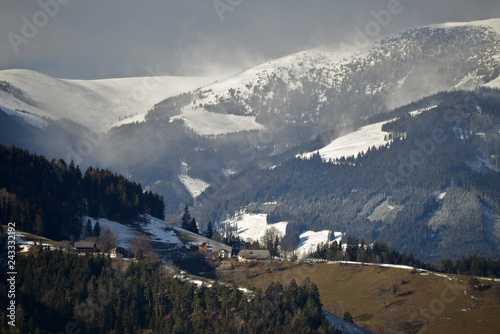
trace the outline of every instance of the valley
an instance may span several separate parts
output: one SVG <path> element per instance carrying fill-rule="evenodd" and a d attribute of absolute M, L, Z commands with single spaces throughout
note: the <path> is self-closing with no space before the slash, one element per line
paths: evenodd
<path fill-rule="evenodd" d="M 6 272 L 1 271 L 0 330 L 21 333 L 60 332 L 60 324 L 70 324 L 88 333 L 337 333 L 341 332 L 406 333 L 495 333 L 500 322 L 500 17 L 486 20 L 425 25 L 382 36 L 359 48 L 346 48 L 344 43 L 313 45 L 227 75 L 204 70 L 205 75 L 178 76 L 162 72 L 159 65 L 146 67 L 147 76 L 87 80 L 58 78 L 29 69 L 0 69 L 0 225 L 16 224 L 16 294 L 18 330 L 7 324 Z M 7 246 L 9 236 L 2 229 L 0 247 Z"/>

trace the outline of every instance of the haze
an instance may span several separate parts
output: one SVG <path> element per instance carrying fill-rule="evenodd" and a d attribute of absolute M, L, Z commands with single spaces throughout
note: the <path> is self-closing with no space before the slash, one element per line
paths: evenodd
<path fill-rule="evenodd" d="M 91 79 L 149 75 L 147 68 L 160 68 L 162 75 L 210 75 L 236 72 L 265 61 L 305 49 L 325 44 L 351 41 L 357 28 L 364 29 L 365 25 L 373 19 L 372 13 L 387 9 L 388 5 L 396 0 L 305 1 L 291 0 L 203 0 L 148 0 L 139 2 L 131 0 L 58 0 L 57 8 L 53 6 L 56 0 L 25 1 L 1 0 L 0 5 L 0 70 L 16 68 L 30 69 L 60 78 Z M 446 0 L 434 1 L 400 0 L 401 12 L 391 17 L 389 22 L 375 37 L 386 35 L 408 28 L 435 23 L 486 19 L 500 16 L 500 2 L 493 0 L 468 1 L 464 0 Z M 31 31 L 28 37 L 22 34 L 27 19 L 31 24 L 38 23 L 37 32 Z M 53 15 L 36 14 L 43 10 L 41 3 L 52 4 Z"/>

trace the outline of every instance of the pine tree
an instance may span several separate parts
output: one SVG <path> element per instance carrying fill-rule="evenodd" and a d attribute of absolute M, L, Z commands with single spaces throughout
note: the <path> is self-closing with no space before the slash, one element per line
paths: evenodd
<path fill-rule="evenodd" d="M 183 215 L 181 221 L 181 228 L 188 230 L 189 230 L 191 219 L 191 217 L 189 211 L 188 205 L 186 204 L 185 206 Z"/>
<path fill-rule="evenodd" d="M 101 227 L 99 222 L 97 221 L 94 227 L 93 234 L 95 237 L 99 237 L 101 233 Z"/>
<path fill-rule="evenodd" d="M 85 237 L 91 237 L 95 234 L 94 233 L 92 229 L 91 221 L 92 220 L 88 219 L 86 224 L 85 231 Z"/>
<path fill-rule="evenodd" d="M 344 320 L 350 323 L 354 324 L 354 320 L 351 314 L 349 313 L 351 312 L 346 311 L 343 316 L 343 320 Z"/>
<path fill-rule="evenodd" d="M 195 218 L 193 217 L 191 220 L 190 224 L 189 225 L 189 229 L 187 229 L 194 233 L 198 234 L 199 232 Z"/>
<path fill-rule="evenodd" d="M 207 232 L 206 234 L 207 238 L 212 238 L 213 234 L 213 226 L 211 221 L 209 221 L 207 228 Z"/>

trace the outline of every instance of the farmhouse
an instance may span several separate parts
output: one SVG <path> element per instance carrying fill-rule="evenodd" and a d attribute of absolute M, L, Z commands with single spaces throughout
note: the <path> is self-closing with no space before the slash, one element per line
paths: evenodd
<path fill-rule="evenodd" d="M 128 251 L 125 249 L 121 247 L 115 247 L 109 251 L 111 259 L 112 258 L 127 258 L 128 256 Z"/>
<path fill-rule="evenodd" d="M 204 242 L 205 243 L 202 243 L 199 247 L 199 252 L 203 253 L 208 254 L 212 253 L 212 247 L 208 246 L 208 244 Z"/>
<path fill-rule="evenodd" d="M 214 246 L 212 251 L 212 255 L 217 256 L 222 259 L 226 259 L 231 258 L 232 254 L 232 248 L 229 246 Z"/>
<path fill-rule="evenodd" d="M 78 253 L 82 253 L 93 252 L 97 251 L 97 247 L 95 242 L 83 241 L 81 242 L 76 242 L 74 243 L 75 251 Z"/>
<path fill-rule="evenodd" d="M 238 260 L 241 262 L 254 262 L 271 260 L 271 255 L 269 251 L 267 250 L 241 250 L 238 255 Z"/>

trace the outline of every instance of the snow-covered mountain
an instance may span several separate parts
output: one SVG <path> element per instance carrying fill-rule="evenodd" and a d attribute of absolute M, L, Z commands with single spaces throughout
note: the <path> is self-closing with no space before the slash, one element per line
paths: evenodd
<path fill-rule="evenodd" d="M 23 70 L 0 71 L 0 99 L 0 108 L 10 114 L 16 114 L 39 128 L 68 119 L 95 132 L 106 132 L 101 141 L 82 153 L 77 149 L 87 142 L 84 131 L 73 131 L 72 126 L 64 126 L 60 134 L 49 140 L 38 130 L 30 130 L 30 136 L 9 135 L 10 142 L 50 156 L 74 159 L 81 165 L 94 164 L 115 170 L 139 182 L 146 188 L 163 194 L 168 200 L 168 212 L 176 212 L 183 203 L 203 196 L 202 191 L 211 185 L 220 189 L 235 175 L 244 170 L 274 166 L 299 153 L 317 151 L 325 146 L 324 159 L 365 151 L 367 147 L 387 143 L 379 125 L 367 125 L 368 118 L 441 91 L 476 88 L 481 86 L 500 87 L 500 18 L 466 23 L 452 23 L 416 28 L 374 42 L 365 48 L 359 49 L 338 45 L 308 50 L 267 62 L 227 78 L 204 78 L 152 77 L 84 81 L 55 79 L 39 73 Z M 319 136 L 326 137 L 318 143 L 311 142 Z M 16 130 L 27 131 L 16 125 Z M 357 134 L 348 134 L 360 128 Z"/>
<path fill-rule="evenodd" d="M 418 28 L 377 41 L 363 49 L 349 48 L 344 45 L 324 47 L 297 53 L 246 70 L 229 78 L 211 84 L 199 90 L 190 103 L 185 105 L 175 117 L 185 120 L 187 126 L 199 134 L 221 134 L 220 123 L 226 121 L 224 117 L 246 117 L 247 129 L 259 129 L 259 123 L 268 127 L 276 119 L 291 124 L 314 124 L 324 130 L 323 124 L 348 124 L 356 118 L 388 111 L 439 91 L 455 89 L 471 89 L 481 86 L 498 87 L 500 70 L 500 19 L 463 23 L 451 23 Z M 228 121 L 225 132 L 235 132 L 243 130 Z"/>
<path fill-rule="evenodd" d="M 67 119 L 82 125 L 95 132 L 104 132 L 112 127 L 135 122 L 142 122 L 148 110 L 156 103 L 166 98 L 180 94 L 203 86 L 215 80 L 215 77 L 185 77 L 159 76 L 124 78 L 96 80 L 70 80 L 54 78 L 44 74 L 28 70 L 13 69 L 0 71 L 0 82 L 3 81 L 20 90 L 27 99 L 22 99 L 8 91 L 0 90 L 0 108 L 11 113 L 15 113 L 42 127 L 46 124 L 42 118 L 46 117 L 54 120 Z"/>

